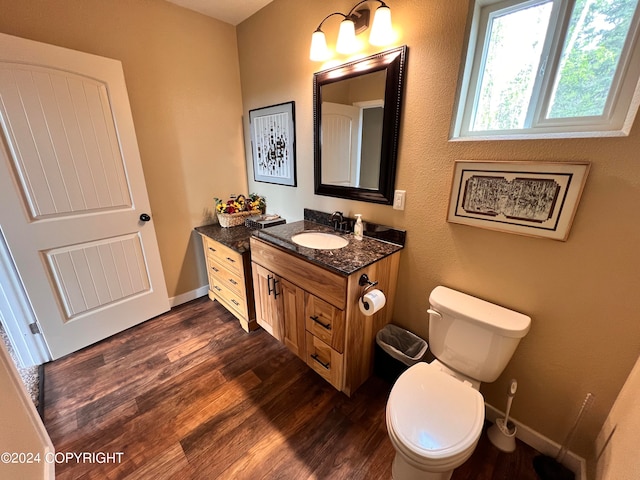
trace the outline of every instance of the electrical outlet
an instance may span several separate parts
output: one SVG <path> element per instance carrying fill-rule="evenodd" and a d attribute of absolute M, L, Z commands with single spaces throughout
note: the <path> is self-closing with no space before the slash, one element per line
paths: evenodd
<path fill-rule="evenodd" d="M 406 195 L 406 191 L 404 190 L 395 190 L 394 197 L 393 205 L 393 209 L 398 210 L 404 210 L 405 206 Z"/>

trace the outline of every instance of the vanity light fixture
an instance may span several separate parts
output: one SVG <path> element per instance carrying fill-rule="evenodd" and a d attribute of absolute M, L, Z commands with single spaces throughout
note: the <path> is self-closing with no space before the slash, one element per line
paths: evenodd
<path fill-rule="evenodd" d="M 331 13 L 324 18 L 312 35 L 310 57 L 311 61 L 324 61 L 330 58 L 331 54 L 327 46 L 326 37 L 321 27 L 327 19 L 336 15 L 343 17 L 339 30 L 338 38 L 336 44 L 336 52 L 344 54 L 354 53 L 358 48 L 358 43 L 355 36 L 369 27 L 370 11 L 369 7 L 357 8 L 370 0 L 361 0 L 346 15 L 339 12 Z M 376 46 L 383 46 L 393 42 L 393 32 L 390 8 L 381 0 L 372 0 L 382 4 L 376 9 L 369 38 L 369 44 Z"/>

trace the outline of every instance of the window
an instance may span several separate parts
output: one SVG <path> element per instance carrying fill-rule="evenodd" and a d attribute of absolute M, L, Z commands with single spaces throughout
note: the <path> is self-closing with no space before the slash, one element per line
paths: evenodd
<path fill-rule="evenodd" d="M 640 21 L 639 0 L 476 0 L 452 138 L 514 138 L 607 136 L 628 134 L 640 101 L 640 50 L 637 39 Z"/>

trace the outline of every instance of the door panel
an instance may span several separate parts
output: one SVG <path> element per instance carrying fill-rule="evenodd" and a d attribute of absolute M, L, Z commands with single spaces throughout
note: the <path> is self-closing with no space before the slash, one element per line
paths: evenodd
<path fill-rule="evenodd" d="M 304 305 L 304 297 L 305 291 L 284 279 L 280 279 L 280 292 L 282 295 L 283 308 L 282 306 L 282 341 L 294 354 L 303 359 L 305 358 L 305 328 L 303 323 Z"/>
<path fill-rule="evenodd" d="M 105 84 L 94 80 L 54 69 L 34 68 L 29 71 L 25 65 L 0 62 L 0 89 L 3 101 L 0 105 L 0 115 L 12 162 L 32 219 L 77 212 L 82 213 L 97 209 L 132 206 L 125 175 L 123 161 L 110 108 Z"/>
<path fill-rule="evenodd" d="M 0 199 L 4 208 L 0 209 L 0 225 L 15 265 L 53 358 L 57 358 L 114 334 L 168 310 L 169 306 L 153 223 L 138 220 L 142 213 L 151 214 L 122 68 L 118 61 L 0 34 Z"/>
<path fill-rule="evenodd" d="M 253 262 L 252 263 L 252 273 L 254 289 L 254 294 L 256 306 L 256 322 L 271 335 L 278 340 L 282 340 L 282 335 L 280 322 L 282 306 L 282 301 L 280 296 L 276 298 L 274 292 L 275 288 L 281 289 L 277 284 L 278 278 L 272 272 Z"/>
<path fill-rule="evenodd" d="M 322 169 L 322 184 L 349 186 L 358 186 L 359 180 L 359 169 L 360 147 L 359 143 L 360 127 L 360 109 L 352 106 L 327 102 L 323 102 L 322 107 L 322 125 L 321 123 L 323 156 Z"/>
<path fill-rule="evenodd" d="M 79 315 L 131 296 L 149 291 L 150 283 L 144 262 L 141 241 L 138 235 L 134 234 L 71 247 L 66 247 L 49 251 L 46 255 L 55 285 L 55 291 L 60 302 L 64 307 L 67 321 Z"/>

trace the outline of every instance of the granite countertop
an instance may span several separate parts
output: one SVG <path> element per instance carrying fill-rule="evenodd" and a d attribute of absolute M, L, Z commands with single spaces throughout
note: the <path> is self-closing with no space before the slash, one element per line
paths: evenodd
<path fill-rule="evenodd" d="M 374 239 L 366 236 L 360 241 L 354 239 L 353 234 L 336 232 L 330 227 L 309 221 L 304 220 L 293 223 L 275 226 L 259 230 L 255 230 L 251 233 L 256 238 L 279 247 L 297 256 L 342 275 L 347 276 L 383 258 L 403 249 L 403 246 Z M 316 231 L 336 234 L 349 240 L 349 244 L 343 248 L 332 250 L 322 250 L 303 247 L 296 244 L 290 239 L 293 235 L 308 231 Z"/>
<path fill-rule="evenodd" d="M 223 244 L 228 247 L 241 254 L 250 251 L 249 241 L 252 230 L 243 225 L 226 228 L 221 227 L 219 224 L 212 224 L 194 228 L 197 232 Z"/>

